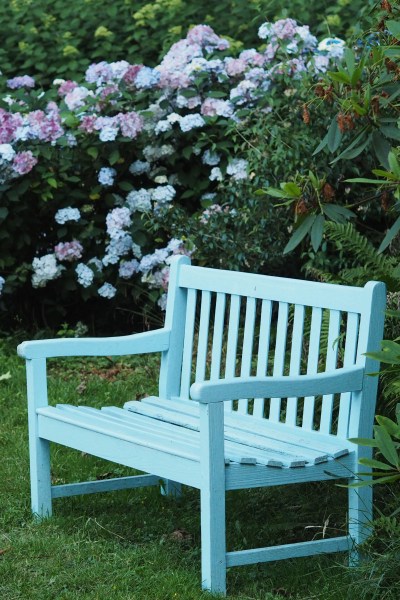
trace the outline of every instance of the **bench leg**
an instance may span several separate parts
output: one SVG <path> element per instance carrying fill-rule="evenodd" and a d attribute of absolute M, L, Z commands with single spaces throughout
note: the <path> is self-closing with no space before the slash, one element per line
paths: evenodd
<path fill-rule="evenodd" d="M 172 480 L 167 479 L 163 479 L 161 486 L 161 494 L 164 496 L 169 496 L 173 498 L 180 498 L 182 494 L 182 487 L 180 483 Z"/>
<path fill-rule="evenodd" d="M 201 490 L 201 557 L 202 579 L 202 588 L 210 591 L 214 593 L 226 594 L 226 543 L 225 539 L 226 535 L 225 528 L 225 493 L 222 497 L 216 494 L 211 497 L 208 490 Z"/>
<path fill-rule="evenodd" d="M 39 519 L 52 516 L 52 508 L 51 479 L 50 470 L 50 450 L 48 441 L 40 438 L 38 432 L 38 420 L 36 411 L 38 407 L 47 406 L 47 394 L 46 363 L 45 359 L 35 359 L 27 361 L 27 386 L 28 408 L 29 441 L 30 463 L 31 495 L 31 504 L 33 514 Z"/>
<path fill-rule="evenodd" d="M 52 513 L 51 478 L 50 473 L 50 456 L 49 441 L 38 438 L 30 440 L 30 467 L 31 489 L 31 501 L 32 513 L 39 519 L 50 517 Z"/>
<path fill-rule="evenodd" d="M 226 543 L 225 510 L 225 480 L 223 402 L 207 405 L 200 405 L 200 452 L 201 476 L 202 480 L 200 492 L 201 508 L 201 552 L 202 574 L 202 588 L 215 593 L 226 594 Z"/>
<path fill-rule="evenodd" d="M 354 546 L 350 552 L 349 562 L 350 566 L 356 566 L 362 558 L 362 556 L 358 546 L 367 539 L 371 532 L 372 510 L 372 486 L 357 488 L 349 488 L 349 534 L 353 541 Z"/>

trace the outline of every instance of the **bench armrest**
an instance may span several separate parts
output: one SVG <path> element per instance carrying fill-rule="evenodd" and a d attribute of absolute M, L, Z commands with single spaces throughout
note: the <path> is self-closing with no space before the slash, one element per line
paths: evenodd
<path fill-rule="evenodd" d="M 46 358 L 66 356 L 111 356 L 157 352 L 164 351 L 169 348 L 170 330 L 164 328 L 158 330 L 135 334 L 115 337 L 53 339 L 46 340 L 28 341 L 24 342 L 19 345 L 17 350 L 19 355 L 25 359 Z"/>
<path fill-rule="evenodd" d="M 190 391 L 192 399 L 205 404 L 243 398 L 302 397 L 355 391 L 362 389 L 364 373 L 364 367 L 346 367 L 327 372 L 310 375 L 269 376 L 259 377 L 255 376 L 227 378 L 216 381 L 209 381 L 192 384 Z"/>

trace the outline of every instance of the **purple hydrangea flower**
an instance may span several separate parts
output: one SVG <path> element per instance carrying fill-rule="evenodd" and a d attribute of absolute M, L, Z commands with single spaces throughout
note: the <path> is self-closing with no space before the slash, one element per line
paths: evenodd
<path fill-rule="evenodd" d="M 23 76 L 17 76 L 11 79 L 7 80 L 7 86 L 11 89 L 30 88 L 34 88 L 35 86 L 35 80 L 31 76 L 25 75 Z"/>

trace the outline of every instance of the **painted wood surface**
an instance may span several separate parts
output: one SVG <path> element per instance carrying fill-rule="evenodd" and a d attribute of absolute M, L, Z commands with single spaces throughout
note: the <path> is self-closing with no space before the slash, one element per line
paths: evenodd
<path fill-rule="evenodd" d="M 111 338 L 84 338 L 39 340 L 26 342 L 21 343 L 18 347 L 18 355 L 26 359 L 41 358 L 45 358 L 69 356 L 115 356 L 120 355 L 149 353 L 165 351 L 169 349 L 170 330 L 166 329 L 159 330 L 130 335 Z"/>
<path fill-rule="evenodd" d="M 221 380 L 216 382 L 210 381 L 199 383 L 194 383 L 191 387 L 191 398 L 200 402 L 211 403 L 245 397 L 270 397 L 278 395 L 282 397 L 299 396 L 306 396 L 313 392 L 318 395 L 361 390 L 365 372 L 362 367 L 347 367 L 313 375 L 303 375 L 268 377 L 239 377 L 231 379 Z M 322 429 L 323 433 L 329 433 L 329 427 Z"/>
<path fill-rule="evenodd" d="M 113 338 L 32 341 L 21 344 L 18 351 L 27 361 L 27 372 L 32 509 L 39 518 L 51 515 L 52 499 L 75 495 L 161 484 L 165 494 L 180 495 L 181 483 L 200 489 L 201 502 L 202 588 L 222 594 L 226 593 L 226 567 L 315 554 L 350 550 L 352 564 L 359 560 L 355 544 L 365 540 L 372 511 L 372 489 L 349 490 L 349 535 L 345 537 L 226 553 L 225 540 L 225 491 L 354 477 L 359 456 L 370 456 L 370 450 L 352 444 L 347 438 L 371 436 L 378 379 L 367 375 L 379 367 L 364 353 L 379 349 L 383 328 L 385 293 L 384 285 L 373 281 L 360 288 L 193 267 L 183 255 L 172 260 L 165 327 L 156 331 Z M 161 352 L 159 395 L 125 403 L 124 408 L 109 406 L 101 409 L 67 404 L 48 406 L 47 393 L 46 358 L 61 356 L 94 356 L 134 354 L 145 352 Z M 54 442 L 148 473 L 140 476 L 51 486 L 49 442 Z"/>

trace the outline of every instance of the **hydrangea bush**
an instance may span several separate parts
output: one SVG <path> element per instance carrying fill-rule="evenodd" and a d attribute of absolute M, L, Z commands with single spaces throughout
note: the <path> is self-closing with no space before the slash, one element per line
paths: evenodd
<path fill-rule="evenodd" d="M 192 223 L 206 224 L 220 212 L 234 219 L 241 207 L 229 208 L 221 192 L 239 189 L 253 177 L 245 152 L 230 133 L 255 115 L 270 115 L 274 109 L 276 97 L 314 80 L 340 58 L 344 45 L 319 43 L 307 26 L 300 26 L 292 19 L 282 19 L 259 27 L 262 46 L 231 54 L 229 42 L 204 24 L 193 27 L 185 38 L 175 43 L 155 68 L 125 61 L 96 63 L 88 66 L 84 81 L 55 80 L 52 88 L 46 92 L 36 88 L 31 77 L 21 76 L 3 80 L 7 90 L 0 102 L 0 218 L 2 222 L 0 269 L 3 307 L 22 306 L 28 298 L 58 310 L 72 310 L 82 299 L 90 302 L 96 299 L 111 308 L 128 309 L 146 288 L 160 306 L 164 307 L 170 257 L 175 254 L 201 255 L 201 240 L 196 236 L 196 243 L 186 234 L 197 226 L 177 227 L 171 215 L 177 208 Z"/>

